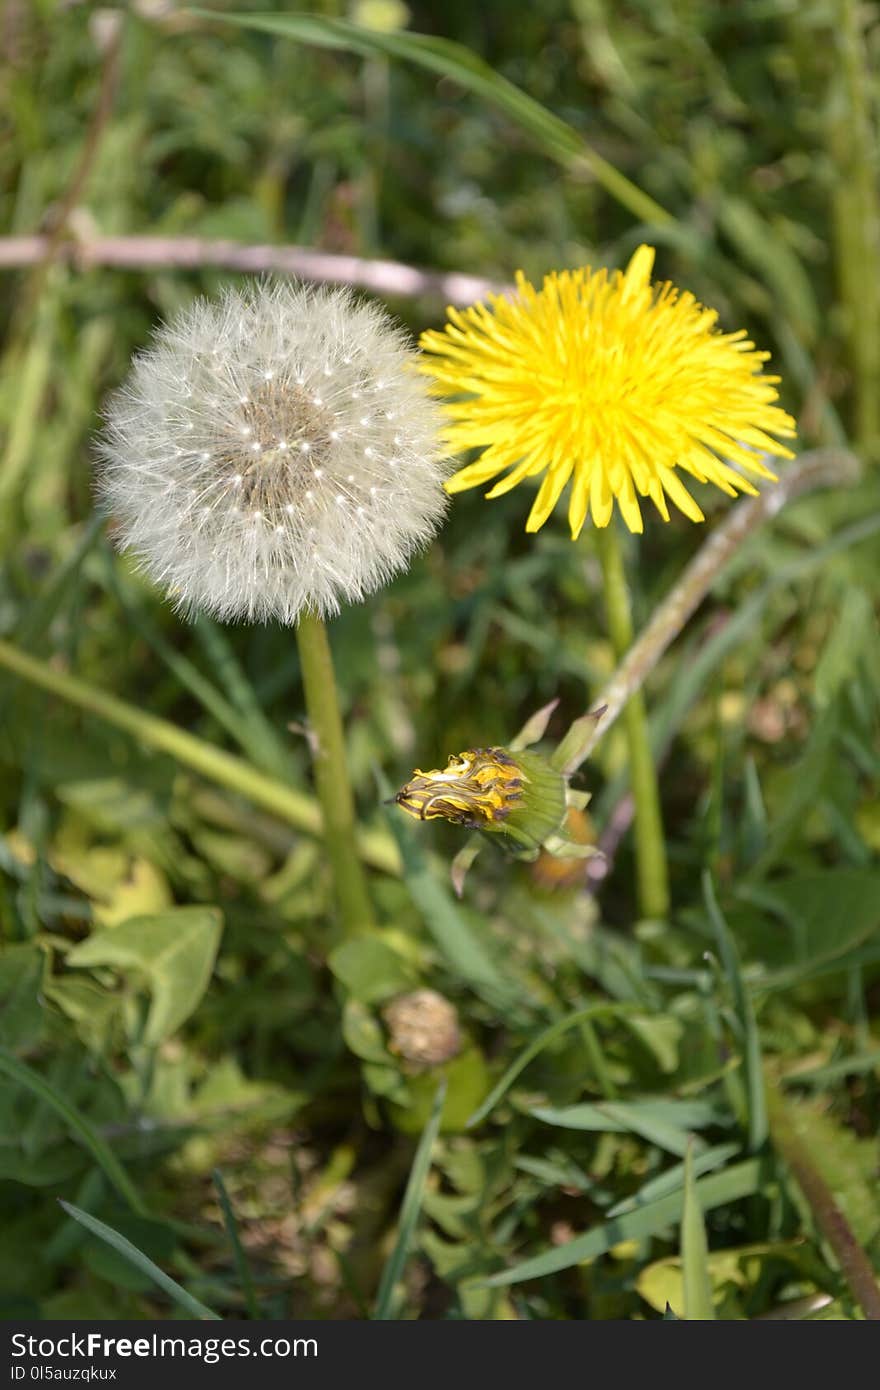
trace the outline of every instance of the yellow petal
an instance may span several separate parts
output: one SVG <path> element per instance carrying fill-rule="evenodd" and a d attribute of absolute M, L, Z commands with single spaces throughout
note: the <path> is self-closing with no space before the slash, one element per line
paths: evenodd
<path fill-rule="evenodd" d="M 655 257 L 655 249 L 643 243 L 637 249 L 628 263 L 624 276 L 625 283 L 634 290 L 645 287 L 650 283 Z"/>
<path fill-rule="evenodd" d="M 448 479 L 444 485 L 446 491 L 451 494 L 459 492 L 484 483 L 504 470 L 508 465 L 507 461 L 500 459 L 495 455 L 485 455 L 480 459 L 459 470 Z"/>
<path fill-rule="evenodd" d="M 661 468 L 660 473 L 662 483 L 667 494 L 682 513 L 694 522 L 700 522 L 704 521 L 704 515 L 673 470 L 668 468 Z"/>
<path fill-rule="evenodd" d="M 540 461 L 535 460 L 534 455 L 530 453 L 514 468 L 485 494 L 488 500 L 505 494 L 531 473 L 541 471 L 543 466 Z"/>
<path fill-rule="evenodd" d="M 627 476 L 623 482 L 623 486 L 617 496 L 618 504 L 625 523 L 632 534 L 642 534 L 644 527 L 641 512 L 634 488 L 631 479 Z"/>
<path fill-rule="evenodd" d="M 570 462 L 556 467 L 545 476 L 526 523 L 526 532 L 535 532 L 541 528 L 553 510 L 572 472 L 572 464 Z"/>
<path fill-rule="evenodd" d="M 588 499 L 590 483 L 590 471 L 584 464 L 579 464 L 575 470 L 569 505 L 568 517 L 572 540 L 577 540 L 580 534 L 588 514 Z"/>
<path fill-rule="evenodd" d="M 607 526 L 611 518 L 613 507 L 613 497 L 603 464 L 599 460 L 593 465 L 590 490 L 590 510 L 594 524 L 601 529 Z"/>

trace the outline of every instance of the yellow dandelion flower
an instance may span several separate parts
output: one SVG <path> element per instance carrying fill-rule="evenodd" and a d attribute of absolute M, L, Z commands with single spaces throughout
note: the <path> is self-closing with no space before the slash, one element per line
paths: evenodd
<path fill-rule="evenodd" d="M 669 283 L 651 284 L 654 248 L 642 245 L 623 272 L 585 269 L 548 274 L 539 292 L 518 272 L 516 297 L 494 296 L 461 312 L 451 307 L 445 329 L 423 333 L 421 370 L 432 379 L 434 394 L 448 396 L 446 442 L 454 452 L 480 448 L 482 456 L 453 475 L 445 487 L 454 493 L 502 476 L 486 495 L 491 498 L 506 493 L 526 478 L 544 475 L 525 527 L 532 533 L 543 525 L 571 481 L 568 520 L 575 539 L 589 514 L 597 527 L 607 527 L 616 501 L 631 532 L 644 529 L 638 497 L 650 498 L 665 521 L 669 519 L 667 498 L 692 521 L 703 521 L 703 514 L 683 484 L 678 469 L 731 495 L 757 492 L 747 475 L 776 480 L 760 456 L 793 457 L 774 437 L 792 438 L 795 421 L 776 404 L 778 378 L 762 373 L 769 354 L 757 350 L 744 331 L 724 334 L 717 329 L 717 313 Z"/>

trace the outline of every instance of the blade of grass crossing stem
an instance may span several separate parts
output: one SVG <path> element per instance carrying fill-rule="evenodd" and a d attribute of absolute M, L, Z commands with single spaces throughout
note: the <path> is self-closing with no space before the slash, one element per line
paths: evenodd
<path fill-rule="evenodd" d="M 714 1309 L 708 1265 L 708 1250 L 702 1210 L 700 1204 L 693 1164 L 693 1142 L 688 1145 L 684 1168 L 684 1194 L 681 1230 L 681 1250 L 683 1281 L 684 1315 L 686 1320 L 714 1320 Z"/>
<path fill-rule="evenodd" d="M 59 1203 L 66 1213 L 113 1249 L 132 1265 L 150 1278 L 155 1284 L 169 1295 L 177 1305 L 191 1316 L 200 1320 L 221 1320 L 219 1315 L 201 1303 L 166 1274 L 126 1238 L 112 1228 L 78 1207 L 59 1199 Z"/>
<path fill-rule="evenodd" d="M 620 1217 L 610 1220 L 562 1245 L 545 1251 L 493 1276 L 484 1282 L 490 1287 L 500 1287 L 553 1274 L 598 1257 L 625 1240 L 643 1240 L 661 1234 L 681 1219 L 682 1205 L 681 1193 L 676 1192 Z M 703 1212 L 757 1193 L 771 1174 L 770 1165 L 763 1159 L 753 1158 L 696 1181 L 696 1189 Z"/>
<path fill-rule="evenodd" d="M 0 639 L 0 667 L 132 735 L 148 747 L 168 754 L 182 764 L 221 786 L 242 795 L 296 829 L 319 836 L 322 821 L 316 801 L 284 782 L 260 771 L 245 760 L 216 747 L 161 718 L 152 715 L 80 679 L 55 669 L 49 662 L 38 660 Z M 400 858 L 389 836 L 366 830 L 358 830 L 357 849 L 366 863 L 395 876 L 400 872 Z"/>
<path fill-rule="evenodd" d="M 204 614 L 200 614 L 194 625 L 195 635 L 224 689 L 228 699 L 238 712 L 241 720 L 247 728 L 247 745 L 250 756 L 266 771 L 277 775 L 279 769 L 289 773 L 292 769 L 291 751 L 269 719 L 249 678 L 239 662 L 229 639 L 220 627 Z"/>
<path fill-rule="evenodd" d="M 43 1077 L 3 1049 L 0 1049 L 0 1071 L 49 1105 L 66 1124 L 73 1138 L 89 1151 L 109 1181 L 133 1212 L 143 1216 L 148 1215 L 146 1206 L 133 1184 L 110 1148 L 87 1120 L 54 1089 Z"/>
<path fill-rule="evenodd" d="M 237 710 L 185 655 L 166 640 L 156 624 L 148 617 L 145 608 L 127 596 L 117 574 L 112 558 L 108 551 L 106 570 L 107 587 L 123 609 L 126 620 L 132 623 L 146 642 L 164 663 L 180 685 L 192 695 L 209 715 L 249 754 L 247 725 Z"/>
<path fill-rule="evenodd" d="M 684 1163 L 678 1163 L 644 1184 L 634 1196 L 626 1198 L 609 1208 L 607 1214 L 609 1219 L 642 1208 L 655 1199 L 681 1190 L 684 1182 Z M 733 1142 L 713 1147 L 693 1156 L 692 1169 L 695 1179 L 721 1167 L 740 1152 L 740 1144 Z"/>
<path fill-rule="evenodd" d="M 59 608 L 76 592 L 76 583 L 81 566 L 98 539 L 104 524 L 104 516 L 96 515 L 84 525 L 73 548 L 61 563 L 37 598 L 26 612 L 22 622 L 15 635 L 19 645 L 26 649 L 32 648 L 48 629 Z"/>
<path fill-rule="evenodd" d="M 430 1166 L 433 1146 L 438 1135 L 446 1093 L 446 1083 L 443 1079 L 438 1087 L 430 1115 L 418 1145 L 408 1180 L 401 1208 L 397 1238 L 394 1247 L 381 1275 L 373 1320 L 390 1320 L 393 1316 L 392 1310 L 396 1287 L 404 1268 L 421 1209 L 425 1185 Z"/>
<path fill-rule="evenodd" d="M 227 1234 L 233 1254 L 249 1318 L 253 1320 L 259 1320 L 261 1315 L 249 1266 L 239 1235 L 237 1221 L 220 1171 L 216 1168 L 211 1174 L 217 1192 Z"/>
<path fill-rule="evenodd" d="M 545 1029 L 520 1053 L 476 1111 L 467 1119 L 467 1128 L 473 1128 L 487 1116 L 530 1062 L 547 1046 L 570 1029 L 586 1021 L 605 1016 L 612 1016 L 627 1012 L 633 1012 L 637 1006 L 624 1003 L 599 1003 L 578 1010 L 557 1021 Z"/>
<path fill-rule="evenodd" d="M 506 79 L 464 45 L 445 38 L 410 32 L 372 30 L 341 19 L 312 14 L 224 14 L 195 8 L 189 12 L 199 17 L 259 30 L 320 47 L 351 51 L 367 57 L 377 54 L 415 64 L 442 77 L 449 78 L 478 97 L 501 110 L 516 124 L 529 133 L 548 155 L 566 167 L 581 164 L 589 168 L 598 183 L 641 222 L 667 226 L 675 225 L 675 218 L 584 142 L 577 130 Z"/>
<path fill-rule="evenodd" d="M 720 957 L 732 989 L 734 1004 L 742 1028 L 743 1057 L 748 1117 L 748 1139 L 750 1151 L 755 1152 L 765 1143 L 768 1133 L 768 1124 L 760 1038 L 751 997 L 743 979 L 739 954 L 733 937 L 718 904 L 711 873 L 707 870 L 703 873 L 703 890 L 707 911 L 715 931 Z"/>

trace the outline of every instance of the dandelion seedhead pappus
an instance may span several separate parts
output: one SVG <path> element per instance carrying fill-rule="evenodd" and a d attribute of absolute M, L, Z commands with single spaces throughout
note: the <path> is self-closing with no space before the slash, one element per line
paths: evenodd
<path fill-rule="evenodd" d="M 438 441 L 438 412 L 414 366 L 416 356 L 404 334 L 383 311 L 343 290 L 274 281 L 227 292 L 217 301 L 199 300 L 157 332 L 153 346 L 135 359 L 128 381 L 110 402 L 100 445 L 101 466 L 98 485 L 103 504 L 116 520 L 118 545 L 132 550 L 150 576 L 187 612 L 206 610 L 221 619 L 293 623 L 306 608 L 326 617 L 383 585 L 432 537 L 446 509 L 442 483 L 447 470 Z"/>
<path fill-rule="evenodd" d="M 514 297 L 494 296 L 463 311 L 450 308 L 445 329 L 423 333 L 421 370 L 432 379 L 434 394 L 446 397 L 446 444 L 455 452 L 478 449 L 482 455 L 455 473 L 446 486 L 453 493 L 494 480 L 487 497 L 497 497 L 529 478 L 542 478 L 525 527 L 534 533 L 545 523 L 570 483 L 568 516 L 572 537 L 576 539 L 589 516 L 596 527 L 607 527 L 616 504 L 631 532 L 644 529 L 639 497 L 649 499 L 667 522 L 670 502 L 693 521 L 704 516 L 680 478 L 682 472 L 731 494 L 757 491 L 749 476 L 775 479 L 762 456 L 793 456 L 775 437 L 792 438 L 795 422 L 776 404 L 778 378 L 762 373 L 768 354 L 757 350 L 744 332 L 720 333 L 716 313 L 669 283 L 651 283 L 654 249 L 641 245 L 624 272 L 586 269 L 549 274 L 538 291 L 519 272 Z"/>

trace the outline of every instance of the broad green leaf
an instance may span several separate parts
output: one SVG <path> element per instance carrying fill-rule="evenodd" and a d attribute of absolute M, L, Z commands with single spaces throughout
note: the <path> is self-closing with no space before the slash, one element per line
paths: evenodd
<path fill-rule="evenodd" d="M 372 1011 L 356 998 L 348 998 L 343 1008 L 342 1031 L 346 1044 L 355 1055 L 365 1061 L 382 1066 L 391 1066 L 392 1059 L 386 1045 L 385 1038 L 382 1028 Z"/>
<path fill-rule="evenodd" d="M 715 1315 L 707 1261 L 708 1251 L 706 1235 L 693 1166 L 693 1143 L 688 1145 L 685 1159 L 683 1213 L 681 1227 L 681 1243 L 683 1278 L 683 1296 L 684 1316 L 686 1320 L 714 1320 Z"/>
<path fill-rule="evenodd" d="M 365 936 L 344 942 L 329 954 L 328 963 L 333 973 L 347 989 L 353 998 L 365 1004 L 378 1003 L 412 987 L 415 981 L 415 975 L 408 963 L 391 947 L 374 937 Z"/>
<path fill-rule="evenodd" d="M 218 909 L 205 907 L 173 908 L 153 916 L 130 919 L 118 926 L 97 932 L 73 949 L 66 958 L 69 965 L 79 967 L 109 966 L 134 971 L 148 981 L 152 997 L 145 1033 L 145 1043 L 155 1046 L 176 1031 L 194 1011 L 201 999 L 211 976 L 222 929 L 222 918 Z"/>
<path fill-rule="evenodd" d="M 640 1240 L 666 1232 L 681 1217 L 681 1194 L 676 1193 L 661 1198 L 646 1206 L 604 1223 L 566 1243 L 543 1252 L 491 1277 L 487 1282 L 496 1287 L 544 1277 L 597 1257 L 623 1241 Z M 759 1159 L 751 1159 L 698 1180 L 696 1186 L 703 1211 L 723 1206 L 759 1191 L 769 1175 L 769 1166 Z"/>
<path fill-rule="evenodd" d="M 769 1264 L 774 1263 L 790 1266 L 792 1273 L 809 1279 L 819 1272 L 817 1259 L 801 1239 L 787 1243 L 771 1241 L 707 1252 L 706 1269 L 713 1291 L 731 1285 L 744 1292 L 754 1287 Z M 656 1261 L 643 1268 L 636 1278 L 636 1287 L 641 1297 L 659 1313 L 669 1306 L 680 1317 L 685 1306 L 686 1292 L 681 1257 L 673 1256 Z M 781 1317 L 804 1316 L 793 1301 L 789 1311 L 784 1304 L 777 1315 Z"/>
<path fill-rule="evenodd" d="M 468 1117 L 486 1093 L 489 1077 L 485 1060 L 479 1048 L 471 1045 L 448 1063 L 408 1078 L 408 1104 L 405 1108 L 396 1104 L 391 1107 L 391 1114 L 397 1128 L 408 1134 L 420 1133 L 430 1112 L 438 1076 L 446 1082 L 446 1095 L 441 1114 L 440 1130 L 445 1134 L 459 1133 L 465 1128 Z"/>
<path fill-rule="evenodd" d="M 14 1050 L 35 1046 L 41 1039 L 45 1026 L 45 1017 L 40 998 L 45 973 L 46 957 L 44 951 L 36 944 L 30 942 L 5 946 L 0 951 L 0 1044 Z"/>

